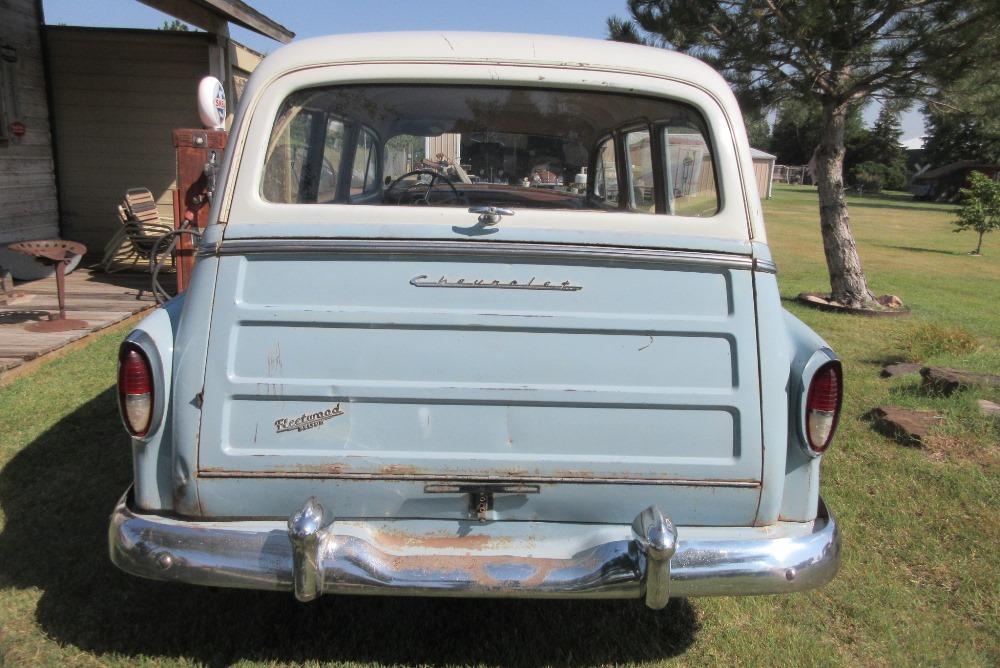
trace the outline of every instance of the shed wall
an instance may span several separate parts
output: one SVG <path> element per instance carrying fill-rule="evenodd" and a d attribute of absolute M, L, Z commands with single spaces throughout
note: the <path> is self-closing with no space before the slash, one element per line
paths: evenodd
<path fill-rule="evenodd" d="M 5 0 L 0 3 L 0 46 L 17 57 L 15 62 L 5 62 L 0 78 L 0 88 L 4 89 L 0 122 L 8 126 L 12 121 L 21 121 L 26 127 L 26 134 L 19 139 L 0 139 L 0 244 L 32 239 L 58 237 L 59 233 L 58 209 L 44 71 L 38 11 L 34 0 Z"/>
<path fill-rule="evenodd" d="M 176 170 L 171 130 L 181 127 L 201 127 L 196 107 L 198 82 L 209 73 L 209 38 L 203 33 L 91 29 L 48 26 L 47 31 L 49 47 L 49 73 L 52 83 L 57 157 L 60 167 L 60 197 L 64 236 L 85 243 L 91 252 L 98 252 L 119 227 L 114 210 L 128 188 L 148 187 L 156 199 L 161 218 L 172 220 Z"/>
<path fill-rule="evenodd" d="M 771 191 L 771 182 L 774 164 L 774 160 L 770 159 L 754 158 L 753 163 L 755 178 L 759 195 L 762 199 L 770 197 Z"/>

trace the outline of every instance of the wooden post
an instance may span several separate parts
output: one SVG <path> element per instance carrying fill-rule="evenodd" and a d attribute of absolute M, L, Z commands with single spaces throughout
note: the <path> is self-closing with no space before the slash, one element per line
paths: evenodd
<path fill-rule="evenodd" d="M 212 151 L 217 152 L 216 165 L 221 164 L 222 154 L 227 142 L 227 132 L 219 130 L 193 129 L 175 129 L 172 134 L 176 153 L 177 175 L 177 189 L 174 196 L 174 216 L 175 230 L 186 225 L 197 230 L 205 229 L 208 211 L 207 180 L 204 169 Z M 178 292 L 183 292 L 193 268 L 196 242 L 191 235 L 183 234 L 179 236 L 175 252 Z"/>

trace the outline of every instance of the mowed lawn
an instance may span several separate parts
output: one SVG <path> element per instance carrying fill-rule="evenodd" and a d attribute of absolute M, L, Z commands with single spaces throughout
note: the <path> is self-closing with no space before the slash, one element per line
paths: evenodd
<path fill-rule="evenodd" d="M 647 611 L 639 602 L 564 602 L 326 597 L 306 606 L 295 603 L 290 594 L 212 590 L 138 580 L 115 571 L 106 557 L 106 517 L 131 478 L 130 455 L 121 433 L 114 398 L 114 352 L 123 332 L 107 333 L 90 345 L 0 389 L 0 663 L 11 665 L 283 665 L 288 664 L 553 665 L 652 664 L 801 665 L 1000 665 L 1000 482 L 998 460 L 999 425 L 977 414 L 975 398 L 1000 399 L 998 391 L 964 393 L 948 398 L 925 394 L 915 377 L 886 381 L 877 377 L 881 362 L 903 358 L 1000 374 L 1000 234 L 986 238 L 983 257 L 968 257 L 975 235 L 951 233 L 952 206 L 914 203 L 898 195 L 851 199 L 852 226 L 874 291 L 899 295 L 914 312 L 909 319 L 874 319 L 814 312 L 787 301 L 787 307 L 827 338 L 845 360 L 847 392 L 840 436 L 823 463 L 822 492 L 843 527 L 844 561 L 838 578 L 822 590 L 783 597 L 675 600 L 662 612 Z M 827 287 L 814 189 L 781 187 L 765 206 L 783 297 Z M 946 419 L 924 449 L 902 446 L 874 432 L 862 415 L 884 402 L 938 410 Z"/>

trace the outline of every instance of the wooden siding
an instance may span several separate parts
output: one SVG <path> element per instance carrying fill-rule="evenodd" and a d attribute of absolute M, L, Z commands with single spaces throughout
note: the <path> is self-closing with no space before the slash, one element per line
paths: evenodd
<path fill-rule="evenodd" d="M 203 33 L 94 29 L 48 26 L 49 74 L 52 82 L 56 145 L 60 177 L 60 198 L 64 237 L 84 242 L 92 253 L 98 253 L 120 225 L 115 215 L 115 207 L 129 187 L 148 187 L 155 196 L 161 218 L 172 221 L 176 171 L 171 131 L 179 127 L 201 127 L 196 107 L 198 81 L 209 72 L 209 37 Z"/>
<path fill-rule="evenodd" d="M 436 157 L 438 153 L 443 153 L 448 160 L 460 160 L 461 137 L 461 133 L 445 133 L 435 137 L 430 137 L 425 140 L 425 159 L 432 162 L 436 162 Z"/>
<path fill-rule="evenodd" d="M 40 31 L 35 0 L 3 0 L 0 4 L 0 45 L 16 48 L 17 60 L 10 69 L 14 75 L 12 84 L 18 113 L 16 118 L 7 118 L 0 122 L 22 121 L 28 130 L 20 140 L 0 141 L 0 244 L 23 240 L 58 237 L 58 212 Z"/>
<path fill-rule="evenodd" d="M 753 163 L 755 178 L 759 195 L 762 199 L 770 197 L 772 172 L 773 172 L 774 163 L 774 159 L 754 158 Z"/>

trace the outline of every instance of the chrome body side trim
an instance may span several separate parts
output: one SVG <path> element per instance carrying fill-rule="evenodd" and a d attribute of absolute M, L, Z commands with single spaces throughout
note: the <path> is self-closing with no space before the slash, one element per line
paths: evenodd
<path fill-rule="evenodd" d="M 132 511 L 129 491 L 114 509 L 109 530 L 110 559 L 122 570 L 141 577 L 214 586 L 291 591 L 304 602 L 324 593 L 466 596 L 471 597 L 634 598 L 644 596 L 649 607 L 662 607 L 669 596 L 729 595 L 787 593 L 824 585 L 836 574 L 841 556 L 838 526 L 821 502 L 816 520 L 806 524 L 781 522 L 765 528 L 676 527 L 654 507 L 640 513 L 633 526 L 514 522 L 477 523 L 410 520 L 330 521 L 314 498 L 287 521 L 190 521 Z"/>
<path fill-rule="evenodd" d="M 773 262 L 756 259 L 748 255 L 681 250 L 589 245 L 454 240 L 454 241 L 389 239 L 366 240 L 362 239 L 289 239 L 244 239 L 205 243 L 199 246 L 197 252 L 199 256 L 218 255 L 240 255 L 262 253 L 348 253 L 371 254 L 414 253 L 457 256 L 480 255 L 508 256 L 513 255 L 536 259 L 564 259 L 613 261 L 636 263 L 661 263 L 746 269 L 774 273 L 776 268 Z"/>
<path fill-rule="evenodd" d="M 767 259 L 756 258 L 754 261 L 754 270 L 762 273 L 777 274 L 778 271 L 776 263 L 771 260 Z"/>
<path fill-rule="evenodd" d="M 755 480 L 690 479 L 646 477 L 611 477 L 595 475 L 581 476 L 523 476 L 440 473 L 364 473 L 343 472 L 335 473 L 324 470 L 258 470 L 250 471 L 210 468 L 198 469 L 198 476 L 202 478 L 255 478 L 379 480 L 420 481 L 449 483 L 520 484 L 543 483 L 646 485 L 660 485 L 690 487 L 760 488 L 760 482 Z"/>

